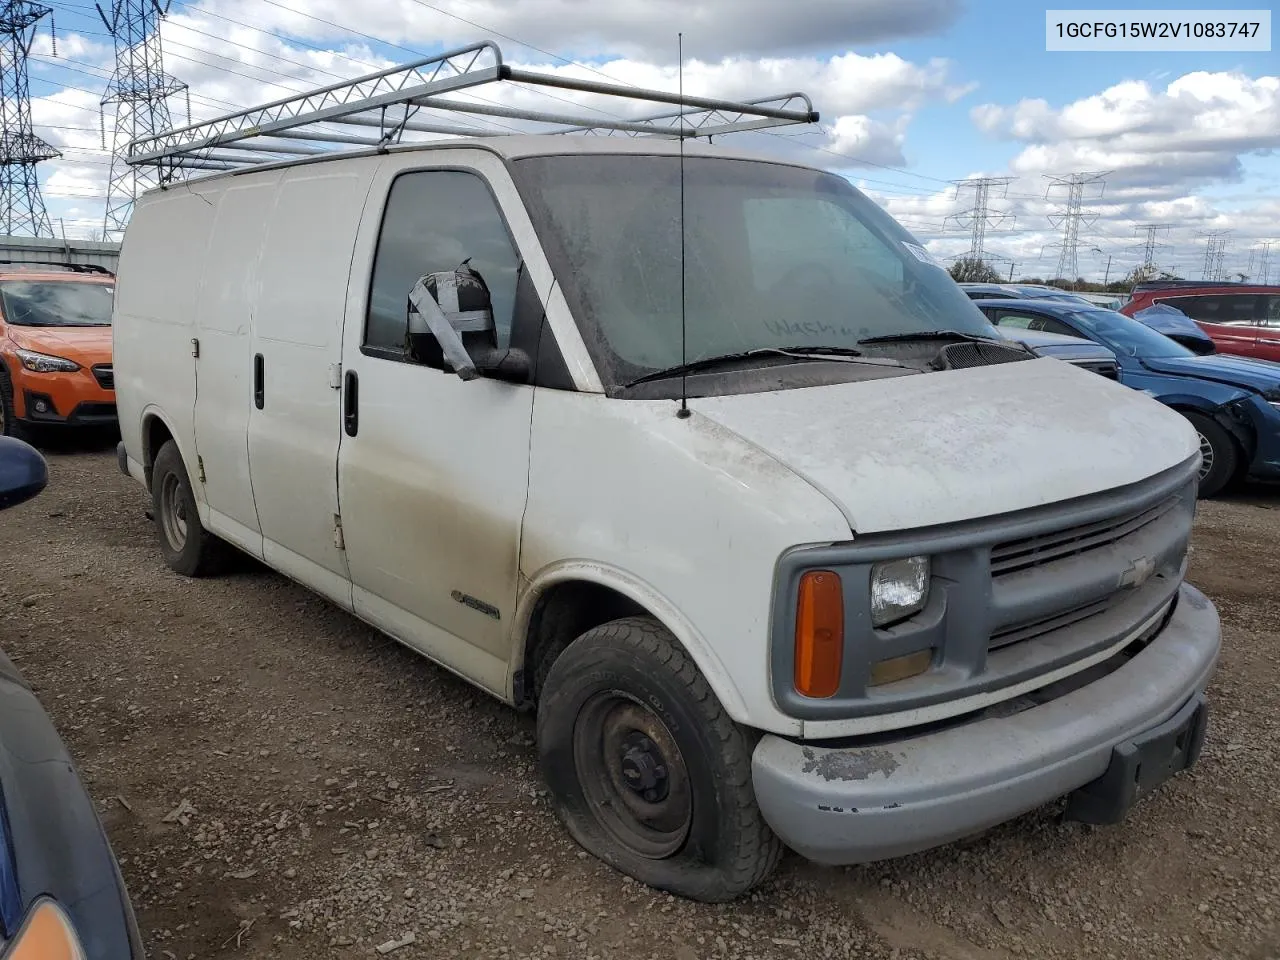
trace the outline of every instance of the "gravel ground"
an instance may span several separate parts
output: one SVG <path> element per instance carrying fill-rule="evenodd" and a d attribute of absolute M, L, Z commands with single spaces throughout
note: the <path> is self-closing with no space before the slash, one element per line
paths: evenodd
<path fill-rule="evenodd" d="M 392 957 L 539 958 L 916 958 L 1002 960 L 1013 957 L 1188 958 L 1280 958 L 1280 657 L 1280 491 L 1262 489 L 1201 507 L 1191 577 L 1218 602 L 1225 630 L 1224 653 L 1212 693 L 1215 712 L 1200 766 L 1148 800 L 1122 826 L 1099 829 L 1061 822 L 1049 807 L 965 843 L 888 864 L 829 870 L 788 855 L 775 878 L 744 902 L 716 907 L 679 902 L 634 884 L 578 851 L 557 826 L 536 773 L 532 723 L 279 576 L 251 564 L 223 579 L 195 582 L 172 575 L 159 559 L 142 489 L 120 475 L 107 445 L 49 451 L 52 485 L 35 501 L 0 515 L 7 564 L 0 585 L 0 643 L 35 686 L 80 765 L 122 864 L 152 959 L 378 957 L 377 946 L 406 941 Z"/>

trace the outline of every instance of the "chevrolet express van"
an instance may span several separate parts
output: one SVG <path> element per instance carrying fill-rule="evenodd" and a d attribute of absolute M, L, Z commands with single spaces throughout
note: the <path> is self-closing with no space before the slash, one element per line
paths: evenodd
<path fill-rule="evenodd" d="M 1197 758 L 1206 723 L 1205 691 L 1219 651 L 1219 620 L 1210 602 L 1184 579 L 1196 497 L 1199 444 L 1186 420 L 1140 392 L 1004 340 L 914 237 L 840 175 L 724 147 L 652 138 L 518 135 L 443 141 L 277 163 L 189 180 L 141 197 L 123 243 L 113 321 L 121 468 L 151 491 L 161 553 L 175 572 L 213 574 L 230 546 L 250 554 L 511 705 L 536 711 L 541 767 L 560 819 L 583 848 L 641 882 L 695 899 L 726 901 L 762 882 L 787 846 L 820 863 L 859 864 L 946 844 L 1065 796 L 1069 817 L 1106 824 Z"/>

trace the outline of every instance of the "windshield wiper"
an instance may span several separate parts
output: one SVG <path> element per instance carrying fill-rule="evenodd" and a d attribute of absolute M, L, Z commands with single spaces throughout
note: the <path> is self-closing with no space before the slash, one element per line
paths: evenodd
<path fill-rule="evenodd" d="M 858 345 L 899 342 L 905 342 L 950 339 L 959 339 L 972 342 L 1003 343 L 1000 339 L 979 336 L 954 330 L 936 330 L 882 335 L 862 339 L 858 341 Z"/>
<path fill-rule="evenodd" d="M 766 347 L 697 359 L 686 363 L 659 370 L 626 383 L 624 387 L 628 388 L 647 382 L 702 371 L 722 364 L 765 356 L 775 356 L 803 360 L 820 360 L 839 359 L 846 362 L 855 362 L 878 365 L 903 366 L 898 361 L 878 358 L 863 358 L 863 352 L 853 347 L 825 346 L 799 346 L 795 347 Z"/>

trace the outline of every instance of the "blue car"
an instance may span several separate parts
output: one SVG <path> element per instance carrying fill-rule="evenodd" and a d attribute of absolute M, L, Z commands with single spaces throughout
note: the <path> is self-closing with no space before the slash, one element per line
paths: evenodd
<path fill-rule="evenodd" d="M 7 958 L 74 958 L 78 960 L 143 960 L 145 954 L 128 893 L 92 800 L 50 718 L 15 665 L 0 650 L 0 956 Z M 47 465 L 36 449 L 12 437 L 0 437 L 0 511 L 14 507 L 38 495 L 48 483 Z"/>
<path fill-rule="evenodd" d="M 997 327 L 1027 329 L 1086 338 L 1113 350 L 1120 366 L 1119 382 L 1144 392 L 1182 413 L 1198 430 L 1202 454 L 1199 495 L 1210 498 L 1238 478 L 1280 480 L 1280 364 L 1221 354 L 1200 355 L 1136 320 L 1119 313 L 1090 305 L 1043 299 L 1028 300 L 986 299 L 973 301 Z"/>

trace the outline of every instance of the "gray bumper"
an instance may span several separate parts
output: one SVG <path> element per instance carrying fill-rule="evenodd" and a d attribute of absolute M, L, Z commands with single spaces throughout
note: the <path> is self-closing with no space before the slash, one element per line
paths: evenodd
<path fill-rule="evenodd" d="M 1063 696 L 1008 717 L 986 718 L 898 741 L 879 738 L 875 745 L 831 749 L 814 742 L 800 744 L 771 735 L 763 737 L 753 754 L 753 781 L 758 803 L 767 822 L 786 844 L 813 861 L 834 864 L 863 863 L 910 854 L 974 834 L 1052 801 L 1102 777 L 1111 762 L 1114 747 L 1169 720 L 1205 688 L 1214 669 L 1221 641 L 1217 611 L 1203 593 L 1184 583 L 1172 619 L 1150 645 L 1122 667 Z"/>

